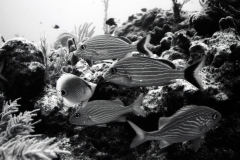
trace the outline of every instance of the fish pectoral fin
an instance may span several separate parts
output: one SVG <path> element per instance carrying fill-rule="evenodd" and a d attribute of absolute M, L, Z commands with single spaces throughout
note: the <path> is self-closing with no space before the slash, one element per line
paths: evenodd
<path fill-rule="evenodd" d="M 127 121 L 125 116 L 122 116 L 120 117 L 115 121 L 120 122 L 126 122 Z"/>
<path fill-rule="evenodd" d="M 196 152 L 197 152 L 198 148 L 199 150 L 201 137 L 199 137 L 197 138 L 190 141 L 192 142 L 190 142 L 192 146 L 192 149 Z"/>
<path fill-rule="evenodd" d="M 108 54 L 109 50 L 105 49 L 106 50 L 96 50 L 95 52 L 97 55 Z"/>
<path fill-rule="evenodd" d="M 208 127 L 204 125 L 205 126 L 201 126 L 197 129 L 199 129 L 199 133 L 204 133 L 206 129 L 207 127 L 208 129 Z"/>
<path fill-rule="evenodd" d="M 159 141 L 159 143 L 160 141 L 159 146 L 161 149 L 166 147 L 172 144 L 172 143 L 169 142 L 163 139 Z"/>
<path fill-rule="evenodd" d="M 96 126 L 100 127 L 107 127 L 107 125 L 105 124 L 100 124 Z"/>
<path fill-rule="evenodd" d="M 123 58 L 133 57 L 132 56 L 132 52 L 129 52 L 128 54 L 127 52 Z"/>

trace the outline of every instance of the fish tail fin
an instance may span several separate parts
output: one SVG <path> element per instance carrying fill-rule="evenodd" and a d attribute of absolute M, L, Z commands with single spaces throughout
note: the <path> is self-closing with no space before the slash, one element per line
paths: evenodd
<path fill-rule="evenodd" d="M 132 128 L 133 128 L 137 135 L 136 135 L 132 141 L 131 146 L 130 144 L 130 148 L 133 148 L 147 141 L 146 136 L 146 132 L 140 128 L 130 121 L 128 121 L 128 122 Z"/>
<path fill-rule="evenodd" d="M 140 108 L 141 105 L 143 100 L 143 94 L 140 94 L 138 98 L 134 103 L 130 105 L 133 111 L 136 115 L 140 115 L 144 117 L 146 117 L 146 114 L 143 109 Z"/>
<path fill-rule="evenodd" d="M 203 90 L 203 87 L 202 82 L 198 74 L 199 74 L 200 69 L 205 65 L 206 58 L 205 55 L 202 59 L 195 63 L 190 66 L 184 70 L 184 78 L 189 82 L 201 90 Z"/>
<path fill-rule="evenodd" d="M 136 44 L 137 50 L 141 53 L 143 53 L 149 56 L 150 57 L 154 56 L 153 55 L 153 54 L 147 47 L 147 46 L 149 43 L 151 39 L 151 34 L 148 34 L 147 36 L 143 38 Z"/>

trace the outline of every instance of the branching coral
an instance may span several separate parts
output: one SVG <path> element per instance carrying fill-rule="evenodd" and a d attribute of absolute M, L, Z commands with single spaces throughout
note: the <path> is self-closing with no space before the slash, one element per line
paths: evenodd
<path fill-rule="evenodd" d="M 107 21 L 108 17 L 108 12 L 109 0 L 102 0 L 104 7 L 104 18 L 103 29 L 105 34 L 108 34 L 109 31 L 108 26 L 105 22 Z"/>
<path fill-rule="evenodd" d="M 21 105 L 17 104 L 17 100 L 21 99 L 19 98 L 17 99 L 12 102 L 10 100 L 9 105 L 6 101 L 3 106 L 3 110 L 1 114 L 0 114 L 2 117 L 1 116 L 0 127 L 0 132 L 3 132 L 1 131 L 6 130 L 8 123 L 8 122 L 12 117 L 11 113 L 12 114 L 18 112 L 18 108 L 17 107 Z"/>
<path fill-rule="evenodd" d="M 173 8 L 175 20 L 178 21 L 180 20 L 181 16 L 180 14 L 182 9 L 183 5 L 190 1 L 191 0 L 185 0 L 181 3 L 180 3 L 176 0 L 172 0 L 173 4 Z"/>
<path fill-rule="evenodd" d="M 21 113 L 17 116 L 11 114 L 18 112 L 18 106 L 21 106 L 17 102 L 17 98 L 14 102 L 4 103 L 3 110 L 1 114 L 0 129 L 0 160 L 27 160 L 44 159 L 49 160 L 57 157 L 56 153 L 66 153 L 70 154 L 70 152 L 62 150 L 58 148 L 59 143 L 52 143 L 56 138 L 47 138 L 43 139 L 35 138 L 40 135 L 28 135 L 32 132 L 34 132 L 34 125 L 41 121 L 40 120 L 33 123 L 31 122 L 33 121 L 32 117 L 36 116 L 36 112 L 40 110 L 38 109 L 32 111 L 28 111 Z"/>

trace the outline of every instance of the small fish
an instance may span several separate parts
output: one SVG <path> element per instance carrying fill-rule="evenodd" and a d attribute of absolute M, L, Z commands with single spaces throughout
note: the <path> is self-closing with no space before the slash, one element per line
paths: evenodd
<path fill-rule="evenodd" d="M 147 8 L 142 8 L 141 10 L 142 12 L 146 12 L 147 10 Z"/>
<path fill-rule="evenodd" d="M 78 104 L 82 102 L 86 103 L 91 97 L 93 94 L 95 90 L 96 86 L 96 84 L 89 82 L 86 81 L 72 74 L 63 74 L 57 81 L 56 89 L 59 96 L 61 96 L 65 105 L 70 106 Z"/>
<path fill-rule="evenodd" d="M 110 26 L 114 26 L 113 25 L 117 26 L 117 24 L 115 18 L 109 18 L 105 23 Z"/>
<path fill-rule="evenodd" d="M 201 60 L 195 63 L 188 67 L 184 70 L 176 70 L 176 66 L 172 62 L 165 59 L 156 59 L 145 57 L 134 56 L 132 57 L 128 57 L 120 60 L 113 64 L 107 71 L 103 76 L 105 80 L 117 84 L 128 86 L 162 86 L 171 84 L 176 82 L 176 79 L 185 79 L 192 84 L 203 91 L 203 87 L 200 78 L 198 74 L 200 69 L 202 68 L 205 63 L 205 57 Z"/>
<path fill-rule="evenodd" d="M 54 25 L 53 28 L 56 29 L 61 28 L 57 25 Z"/>
<path fill-rule="evenodd" d="M 126 119 L 125 114 L 132 112 L 136 114 L 141 116 L 146 117 L 146 113 L 139 107 L 142 103 L 143 98 L 143 94 L 142 93 L 134 103 L 129 106 L 124 106 L 123 102 L 119 100 L 115 100 L 111 101 L 107 100 L 99 100 L 88 102 L 86 106 L 83 108 L 79 108 L 70 119 L 70 123 L 78 125 L 100 125 L 108 123 L 113 121 L 126 122 Z"/>
<path fill-rule="evenodd" d="M 160 140 L 159 148 L 164 148 L 174 143 L 178 143 L 187 141 L 191 140 L 192 148 L 196 153 L 200 145 L 200 140 L 202 135 L 203 135 L 214 126 L 215 126 L 221 118 L 221 114 L 215 110 L 211 108 L 204 106 L 189 105 L 182 108 L 170 117 L 161 117 L 159 120 L 159 129 L 156 131 L 146 132 L 141 129 L 133 123 L 129 121 L 128 122 L 135 131 L 137 135 L 133 140 L 130 147 L 133 148 L 149 140 Z"/>
<path fill-rule="evenodd" d="M 4 80 L 5 82 L 9 82 L 8 81 L 2 74 L 3 71 L 5 66 L 5 62 L 2 62 L 0 65 L 0 79 Z"/>
<path fill-rule="evenodd" d="M 67 41 L 68 48 L 69 54 L 69 58 L 68 59 L 69 63 L 73 66 L 76 65 L 79 60 L 79 58 L 73 54 L 73 51 L 77 50 L 76 43 L 75 44 L 75 39 L 73 38 L 69 38 Z"/>
<path fill-rule="evenodd" d="M 97 60 L 116 59 L 120 59 L 126 56 L 126 55 L 135 51 L 138 51 L 147 55 L 152 56 L 152 52 L 147 48 L 147 44 L 149 43 L 151 36 L 151 34 L 148 34 L 147 37 L 142 38 L 139 42 L 135 44 L 131 44 L 131 41 L 129 40 L 125 37 L 116 37 L 108 35 L 100 35 L 90 38 L 84 42 L 79 46 L 77 50 L 74 54 L 79 57 L 90 60 Z"/>

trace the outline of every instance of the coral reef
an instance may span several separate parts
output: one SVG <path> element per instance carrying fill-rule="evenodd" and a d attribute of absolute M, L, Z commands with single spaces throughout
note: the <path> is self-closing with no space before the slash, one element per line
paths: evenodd
<path fill-rule="evenodd" d="M 219 0 L 209 0 L 205 2 L 200 1 L 203 7 L 202 11 L 187 18 L 191 13 L 180 12 L 180 21 L 176 20 L 174 11 L 158 9 L 142 9 L 142 12 L 130 16 L 126 22 L 116 30 L 116 36 L 126 36 L 134 43 L 151 32 L 151 41 L 147 47 L 155 54 L 155 58 L 163 58 L 172 61 L 176 66 L 177 70 L 182 70 L 205 56 L 206 60 L 205 66 L 200 71 L 201 78 L 204 88 L 202 92 L 184 80 L 179 80 L 175 83 L 167 86 L 137 87 L 124 87 L 105 81 L 102 76 L 106 72 L 113 62 L 112 60 L 102 61 L 95 61 L 91 67 L 85 60 L 80 58 L 76 65 L 72 66 L 68 64 L 69 58 L 68 51 L 63 47 L 51 51 L 45 60 L 46 50 L 41 52 L 32 44 L 23 39 L 14 39 L 5 43 L 0 52 L 1 63 L 5 63 L 2 75 L 8 79 L 9 87 L 20 85 L 19 80 L 26 85 L 26 93 L 16 87 L 11 90 L 4 90 L 0 102 L 7 96 L 7 99 L 21 95 L 22 99 L 27 98 L 34 103 L 34 108 L 27 108 L 33 111 L 26 111 L 15 116 L 11 116 L 18 113 L 18 105 L 15 101 L 9 104 L 5 103 L 2 110 L 0 125 L 0 156 L 10 157 L 17 153 L 24 157 L 32 155 L 39 158 L 57 158 L 56 153 L 60 153 L 58 158 L 71 160 L 80 159 L 158 159 L 170 160 L 175 159 L 181 160 L 192 159 L 203 160 L 207 159 L 216 160 L 228 159 L 233 160 L 239 159 L 240 127 L 240 100 L 240 66 L 239 19 L 239 2 L 233 0 L 229 1 Z M 216 127 L 208 131 L 201 139 L 201 146 L 196 154 L 192 149 L 189 142 L 172 144 L 172 145 L 160 150 L 158 141 L 149 141 L 133 149 L 129 147 L 135 133 L 127 123 L 120 123 L 116 122 L 107 124 L 107 127 L 91 126 L 85 127 L 69 124 L 69 118 L 79 106 L 65 106 L 55 90 L 56 80 L 64 73 L 72 73 L 87 81 L 97 84 L 94 94 L 89 101 L 98 100 L 114 100 L 119 99 L 127 106 L 134 102 L 140 93 L 144 93 L 142 108 L 147 112 L 147 118 L 140 117 L 130 113 L 127 118 L 145 131 L 153 131 L 158 129 L 158 121 L 160 117 L 167 117 L 172 115 L 184 105 L 200 105 L 207 106 L 216 110 L 222 114 L 222 118 Z M 36 136 L 29 136 L 34 130 L 36 134 L 43 134 L 47 136 L 57 138 L 40 138 Z M 37 77 L 32 81 L 27 83 L 31 74 Z M 47 81 L 43 78 L 45 74 L 45 68 L 48 76 Z M 34 92 L 27 91 L 30 86 L 34 88 Z M 24 77 L 15 76 L 15 80 L 10 78 L 16 74 Z M 65 150 L 70 150 L 72 154 L 60 154 L 69 152 Z M 32 120 L 42 118 L 42 122 Z M 43 48 L 46 48 L 46 44 L 42 43 Z M 31 148 L 37 151 L 32 153 Z M 1 84 L 1 88 L 6 87 Z M 20 146 L 24 150 L 19 150 Z M 52 144 L 53 140 L 57 142 Z M 43 151 L 49 148 L 45 153 Z"/>

